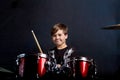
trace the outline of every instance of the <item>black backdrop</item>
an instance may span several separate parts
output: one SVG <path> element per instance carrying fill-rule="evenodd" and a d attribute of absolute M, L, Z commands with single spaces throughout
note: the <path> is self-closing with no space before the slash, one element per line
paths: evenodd
<path fill-rule="evenodd" d="M 120 49 L 120 31 L 118 30 L 104 30 L 100 28 L 107 26 L 108 25 L 118 24 L 120 21 L 120 1 L 118 0 L 58 0 L 60 1 L 54 0 L 1 0 L 0 3 L 0 45 L 1 43 L 0 50 L 0 66 L 12 71 L 14 71 L 15 67 L 16 56 L 19 54 L 23 53 L 30 54 L 37 54 L 39 51 L 37 47 L 36 43 L 31 32 L 33 29 L 39 42 L 42 48 L 45 53 L 49 48 L 53 47 L 50 36 L 50 28 L 56 23 L 60 22 L 65 24 L 69 26 L 69 35 L 68 44 L 72 45 L 73 46 L 78 50 L 78 54 L 83 56 L 87 56 L 91 58 L 95 59 L 96 63 L 97 63 L 98 73 L 102 76 L 112 76 L 110 75 L 117 77 L 117 76 L 120 72 L 119 71 L 120 63 L 119 65 Z"/>

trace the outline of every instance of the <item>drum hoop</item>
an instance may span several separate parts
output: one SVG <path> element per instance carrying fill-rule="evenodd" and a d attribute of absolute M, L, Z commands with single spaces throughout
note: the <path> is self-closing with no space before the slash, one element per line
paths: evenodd
<path fill-rule="evenodd" d="M 87 59 L 89 58 L 83 57 L 78 58 L 80 59 L 76 59 L 74 60 L 79 60 L 87 62 L 91 62 L 92 61 Z"/>
<path fill-rule="evenodd" d="M 25 53 L 21 53 L 23 54 L 19 54 L 17 57 L 17 58 L 21 58 L 25 57 Z"/>
<path fill-rule="evenodd" d="M 38 56 L 45 58 L 48 56 L 44 53 L 43 53 Z"/>

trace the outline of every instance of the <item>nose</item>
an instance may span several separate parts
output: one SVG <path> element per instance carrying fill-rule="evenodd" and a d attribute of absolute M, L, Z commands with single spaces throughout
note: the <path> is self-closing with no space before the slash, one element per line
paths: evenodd
<path fill-rule="evenodd" d="M 58 39 L 59 39 L 59 36 L 57 34 L 55 38 Z"/>

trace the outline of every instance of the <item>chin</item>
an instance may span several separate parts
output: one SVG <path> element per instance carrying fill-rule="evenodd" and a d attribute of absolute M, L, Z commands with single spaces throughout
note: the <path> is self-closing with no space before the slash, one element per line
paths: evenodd
<path fill-rule="evenodd" d="M 56 46 L 61 46 L 61 44 L 56 44 Z"/>

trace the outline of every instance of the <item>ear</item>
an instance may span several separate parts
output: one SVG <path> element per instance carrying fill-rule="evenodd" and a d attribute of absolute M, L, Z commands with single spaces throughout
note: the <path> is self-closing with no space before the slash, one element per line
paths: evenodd
<path fill-rule="evenodd" d="M 68 34 L 65 34 L 65 38 L 67 39 L 68 38 Z"/>

